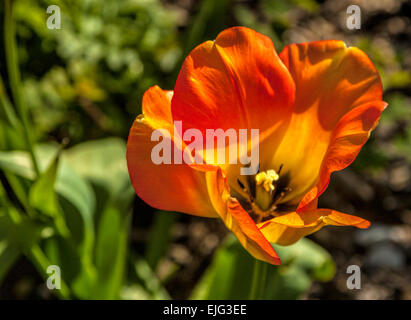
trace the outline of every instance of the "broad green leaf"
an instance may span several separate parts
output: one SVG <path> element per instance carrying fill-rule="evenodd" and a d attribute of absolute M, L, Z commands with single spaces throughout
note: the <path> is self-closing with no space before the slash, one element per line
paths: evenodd
<path fill-rule="evenodd" d="M 94 183 L 101 186 L 106 189 L 112 199 L 117 200 L 121 199 L 128 203 L 134 194 L 129 179 L 126 161 L 126 144 L 122 139 L 116 138 L 107 138 L 99 140 L 85 142 L 75 146 L 64 152 L 63 160 L 79 174 Z"/>
<path fill-rule="evenodd" d="M 217 251 L 211 264 L 205 272 L 203 276 L 194 289 L 191 298 L 200 300 L 205 299 L 221 300 L 226 299 L 246 299 L 251 286 L 251 282 L 254 260 L 238 243 L 234 236 L 229 235 L 225 240 L 221 247 Z"/>
<path fill-rule="evenodd" d="M 122 285 L 124 278 L 127 253 L 128 238 L 130 226 L 130 216 L 123 214 L 113 207 L 109 206 L 103 212 L 98 225 L 95 252 L 95 263 L 98 274 L 98 279 L 93 298 L 98 299 L 117 299 L 119 298 Z"/>
<path fill-rule="evenodd" d="M 278 269 L 274 271 L 269 272 L 267 276 L 265 289 L 264 292 L 264 299 L 273 300 L 292 300 L 299 299 L 310 287 L 313 279 L 302 269 L 296 265 L 292 264 L 289 266 L 278 267 Z"/>
<path fill-rule="evenodd" d="M 297 266 L 311 276 L 313 280 L 322 281 L 328 281 L 332 279 L 335 273 L 335 265 L 330 254 L 322 247 L 307 238 L 304 238 L 293 245 L 285 247 L 283 246 L 274 245 L 275 249 L 282 259 L 285 265 L 291 263 Z"/>
<path fill-rule="evenodd" d="M 67 281 L 69 282 L 74 295 L 79 298 L 90 298 L 97 279 L 97 274 L 93 262 L 94 241 L 95 235 L 94 226 L 95 196 L 90 185 L 71 168 L 65 162 L 61 161 L 57 174 L 55 189 L 59 196 L 59 204 L 62 210 L 66 224 L 70 231 L 70 237 L 64 239 L 60 237 L 56 237 L 47 241 L 48 254 L 56 260 L 66 272 Z M 49 153 L 53 152 L 53 147 L 49 147 L 43 146 L 39 153 Z"/>
<path fill-rule="evenodd" d="M 63 238 L 57 235 L 50 238 L 45 241 L 45 252 L 51 264 L 58 265 L 62 271 L 62 276 L 69 285 L 73 294 L 76 298 L 85 299 L 91 298 L 94 286 L 97 279 L 96 271 L 90 261 L 81 256 L 81 251 L 70 238 Z"/>
<path fill-rule="evenodd" d="M 0 151 L 0 169 L 5 170 L 9 172 L 25 178 L 30 180 L 34 179 L 35 175 L 33 170 L 31 166 L 31 161 L 29 156 L 27 152 L 23 151 Z"/>
<path fill-rule="evenodd" d="M 35 267 L 40 275 L 46 280 L 49 276 L 47 272 L 48 267 L 52 264 L 41 248 L 37 243 L 33 243 L 33 244 L 27 252 L 26 254 L 27 256 Z M 60 289 L 54 291 L 55 294 L 61 298 L 65 299 L 69 299 L 71 296 L 70 290 L 66 283 L 63 274 L 61 280 L 61 285 Z"/>
<path fill-rule="evenodd" d="M 62 199 L 60 199 L 60 204 L 63 210 L 67 224 L 73 236 L 76 236 L 76 232 L 82 231 L 79 236 L 83 242 L 82 256 L 91 262 L 91 258 L 94 244 L 94 239 L 95 235 L 93 218 L 95 209 L 95 196 L 91 187 L 87 182 L 77 174 L 69 167 L 63 163 L 59 170 L 56 185 L 56 190 Z"/>
<path fill-rule="evenodd" d="M 68 283 L 72 283 L 74 280 L 81 272 L 82 265 L 81 264 L 81 258 L 78 251 L 73 244 L 58 235 L 54 235 L 53 237 L 47 239 L 44 246 L 45 252 L 51 264 L 58 265 L 61 269 L 63 274 L 62 275 Z"/>
<path fill-rule="evenodd" d="M 46 169 L 36 180 L 29 190 L 29 201 L 30 207 L 34 208 L 46 215 L 53 218 L 54 224 L 61 235 L 68 236 L 69 232 L 62 212 L 58 202 L 57 195 L 55 191 L 55 184 L 57 176 L 57 170 L 58 170 L 60 151 L 58 153 Z"/>
<path fill-rule="evenodd" d="M 78 240 L 82 241 L 81 252 L 82 258 L 87 265 L 91 265 L 95 234 L 94 227 L 94 215 L 96 208 L 96 198 L 92 188 L 89 183 L 74 170 L 64 159 L 64 154 L 68 150 L 63 150 L 59 167 L 58 168 L 55 185 L 55 189 L 59 197 L 59 203 L 64 213 L 65 220 L 74 238 Z M 48 144 L 50 145 L 42 145 L 37 148 L 38 158 L 44 161 L 55 155 L 58 150 L 56 145 Z"/>

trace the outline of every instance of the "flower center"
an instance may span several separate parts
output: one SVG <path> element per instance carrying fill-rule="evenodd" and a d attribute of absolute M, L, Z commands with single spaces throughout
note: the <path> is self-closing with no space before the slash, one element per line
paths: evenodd
<path fill-rule="evenodd" d="M 279 177 L 275 170 L 271 169 L 269 171 L 263 172 L 258 173 L 255 177 L 255 182 L 256 180 L 257 185 L 262 185 L 266 192 L 270 192 L 274 191 L 275 187 L 272 182 L 278 181 Z"/>
<path fill-rule="evenodd" d="M 247 210 L 250 215 L 254 220 L 257 223 L 264 221 L 281 214 L 281 201 L 284 197 L 285 194 L 292 190 L 286 186 L 288 183 L 287 175 L 280 176 L 282 167 L 284 167 L 281 165 L 278 170 L 270 169 L 262 172 L 258 171 L 256 175 L 247 176 L 247 183 L 245 184 L 238 179 L 237 182 L 247 196 L 244 199 L 239 199 L 245 210 Z"/>
<path fill-rule="evenodd" d="M 273 195 L 275 191 L 276 187 L 274 183 L 275 183 L 279 180 L 279 176 L 275 170 L 271 169 L 264 172 L 258 173 L 255 177 L 256 186 L 255 197 L 255 202 L 261 210 L 265 211 L 269 210 L 272 203 Z"/>

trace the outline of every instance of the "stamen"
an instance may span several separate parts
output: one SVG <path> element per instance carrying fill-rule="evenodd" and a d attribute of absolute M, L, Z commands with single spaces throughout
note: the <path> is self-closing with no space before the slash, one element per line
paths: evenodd
<path fill-rule="evenodd" d="M 237 182 L 241 188 L 241 189 L 245 190 L 246 189 L 243 183 L 238 179 L 237 178 Z"/>
<path fill-rule="evenodd" d="M 275 187 L 272 183 L 278 181 L 279 177 L 275 170 L 271 169 L 269 171 L 263 172 L 258 173 L 255 177 L 255 182 L 256 180 L 257 185 L 263 185 L 264 189 L 268 192 L 272 191 L 276 188 Z"/>
<path fill-rule="evenodd" d="M 275 170 L 272 169 L 265 171 L 259 173 L 255 176 L 256 190 L 255 200 L 260 209 L 264 211 L 268 210 L 272 204 L 272 200 L 275 188 L 275 182 L 279 181 L 279 176 Z"/>
<path fill-rule="evenodd" d="M 283 175 L 280 180 L 280 173 L 284 167 L 282 163 L 277 170 L 271 169 L 260 172 L 258 167 L 257 175 L 249 175 L 244 179 L 247 181 L 237 179 L 237 183 L 243 192 L 241 195 L 242 205 L 256 223 L 259 223 L 265 221 L 281 214 L 281 212 L 277 212 L 277 210 L 282 210 L 283 204 L 280 203 L 287 193 L 291 192 L 291 188 L 287 186 L 287 176 Z"/>

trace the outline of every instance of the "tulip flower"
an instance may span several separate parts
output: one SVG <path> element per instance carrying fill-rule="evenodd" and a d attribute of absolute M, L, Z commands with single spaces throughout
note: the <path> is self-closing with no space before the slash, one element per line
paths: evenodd
<path fill-rule="evenodd" d="M 328 185 L 331 173 L 343 169 L 352 163 L 378 122 L 381 113 L 387 105 L 382 99 L 382 84 L 377 70 L 364 52 L 354 47 L 347 47 L 343 41 L 329 40 L 287 45 L 278 56 L 271 39 L 246 27 L 235 27 L 222 31 L 215 40 L 202 43 L 187 56 L 182 66 L 173 91 L 165 91 L 156 86 L 149 88 L 143 96 L 142 113 L 133 123 L 127 143 L 127 162 L 132 184 L 138 196 L 151 206 L 163 210 L 177 211 L 198 216 L 220 218 L 249 253 L 259 260 L 278 265 L 281 261 L 271 244 L 289 245 L 327 225 L 366 228 L 371 224 L 362 218 L 330 209 L 317 208 L 317 201 Z M 204 163 L 184 163 L 154 164 L 150 155 L 158 141 L 152 141 L 152 132 L 161 128 L 173 133 L 164 137 L 172 147 L 173 156 L 183 148 L 183 143 L 173 130 L 174 121 L 180 121 L 185 128 L 195 128 L 206 136 L 207 129 L 259 129 L 259 165 L 255 174 L 241 175 L 241 164 L 219 164 L 205 157 Z"/>

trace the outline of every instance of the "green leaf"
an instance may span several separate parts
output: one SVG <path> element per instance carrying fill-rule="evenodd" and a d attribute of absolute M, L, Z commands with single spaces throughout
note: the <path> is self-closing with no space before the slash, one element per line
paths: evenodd
<path fill-rule="evenodd" d="M 299 241 L 291 246 L 282 246 L 274 245 L 275 250 L 281 258 L 284 265 L 293 264 L 297 266 L 311 276 L 312 280 L 323 281 L 328 281 L 332 279 L 335 273 L 335 265 L 330 254 L 323 248 L 307 238 L 303 238 Z"/>
<path fill-rule="evenodd" d="M 95 209 L 95 195 L 90 185 L 69 167 L 63 163 L 59 170 L 56 183 L 56 192 L 64 199 L 60 199 L 60 205 L 61 205 L 69 228 L 74 236 L 80 231 L 79 237 L 83 243 L 83 256 L 91 261 L 95 235 L 93 218 Z"/>
<path fill-rule="evenodd" d="M 63 156 L 63 161 L 67 164 L 83 177 L 104 188 L 112 199 L 120 204 L 129 203 L 134 195 L 134 192 L 131 186 L 128 173 L 126 161 L 126 144 L 122 139 L 116 138 L 108 138 L 99 140 L 85 142 L 75 146 L 66 151 Z"/>
<path fill-rule="evenodd" d="M 96 270 L 89 260 L 81 256 L 82 252 L 81 248 L 70 238 L 66 238 L 56 235 L 45 240 L 45 251 L 50 263 L 60 266 L 62 272 L 62 276 L 69 285 L 74 296 L 80 299 L 88 299 L 92 297 L 93 289 L 97 279 Z"/>
<path fill-rule="evenodd" d="M 0 151 L 0 169 L 7 171 L 30 180 L 34 179 L 35 175 L 32 169 L 31 165 L 31 161 L 27 152 L 23 151 Z"/>
<path fill-rule="evenodd" d="M 93 298 L 98 299 L 119 299 L 120 293 L 124 277 L 127 254 L 128 237 L 130 226 L 130 216 L 121 214 L 116 208 L 109 206 L 103 212 L 98 225 L 95 254 L 95 263 L 98 274 L 98 279 Z"/>
<path fill-rule="evenodd" d="M 55 189 L 58 195 L 59 204 L 64 214 L 64 218 L 73 236 L 73 238 L 77 243 L 82 242 L 81 251 L 80 253 L 83 259 L 87 260 L 86 264 L 91 264 L 95 233 L 94 226 L 94 215 L 96 208 L 96 198 L 92 188 L 86 179 L 80 176 L 64 159 L 64 154 L 68 151 L 63 149 L 60 163 L 58 167 L 57 175 L 55 185 Z M 50 145 L 42 145 L 37 148 L 38 157 L 43 163 L 52 157 L 58 152 L 58 146 L 49 144 Z"/>
<path fill-rule="evenodd" d="M 251 282 L 254 260 L 242 247 L 237 241 L 234 236 L 229 235 L 225 240 L 221 247 L 217 251 L 211 264 L 205 272 L 203 276 L 196 286 L 190 298 L 199 300 L 206 299 L 220 300 L 229 299 L 247 299 L 251 286 Z M 235 266 L 241 266 L 241 268 Z"/>
<path fill-rule="evenodd" d="M 53 218 L 55 226 L 62 236 L 68 236 L 69 232 L 62 212 L 58 202 L 57 195 L 55 191 L 55 184 L 56 180 L 60 154 L 60 150 L 48 167 L 32 185 L 29 192 L 29 201 L 30 207 L 34 208 L 44 214 Z"/>
<path fill-rule="evenodd" d="M 59 207 L 63 215 L 64 220 L 70 232 L 70 237 L 63 238 L 58 236 L 47 240 L 46 246 L 48 255 L 59 265 L 65 270 L 66 281 L 70 284 L 73 294 L 77 297 L 86 299 L 91 298 L 97 279 L 97 273 L 93 261 L 95 234 L 94 227 L 95 195 L 91 187 L 85 179 L 80 177 L 66 162 L 62 161 L 58 168 L 55 186 L 55 190 L 59 196 Z M 39 150 L 39 154 L 49 154 L 54 152 L 52 146 L 44 146 Z M 47 155 L 44 156 L 39 158 L 47 158 Z"/>
<path fill-rule="evenodd" d="M 49 166 L 34 183 L 30 189 L 29 196 L 29 202 L 31 206 L 45 214 L 51 217 L 57 216 L 59 210 L 58 205 L 57 199 L 54 188 L 57 174 L 58 163 L 59 161 L 59 156 L 56 156 Z"/>

